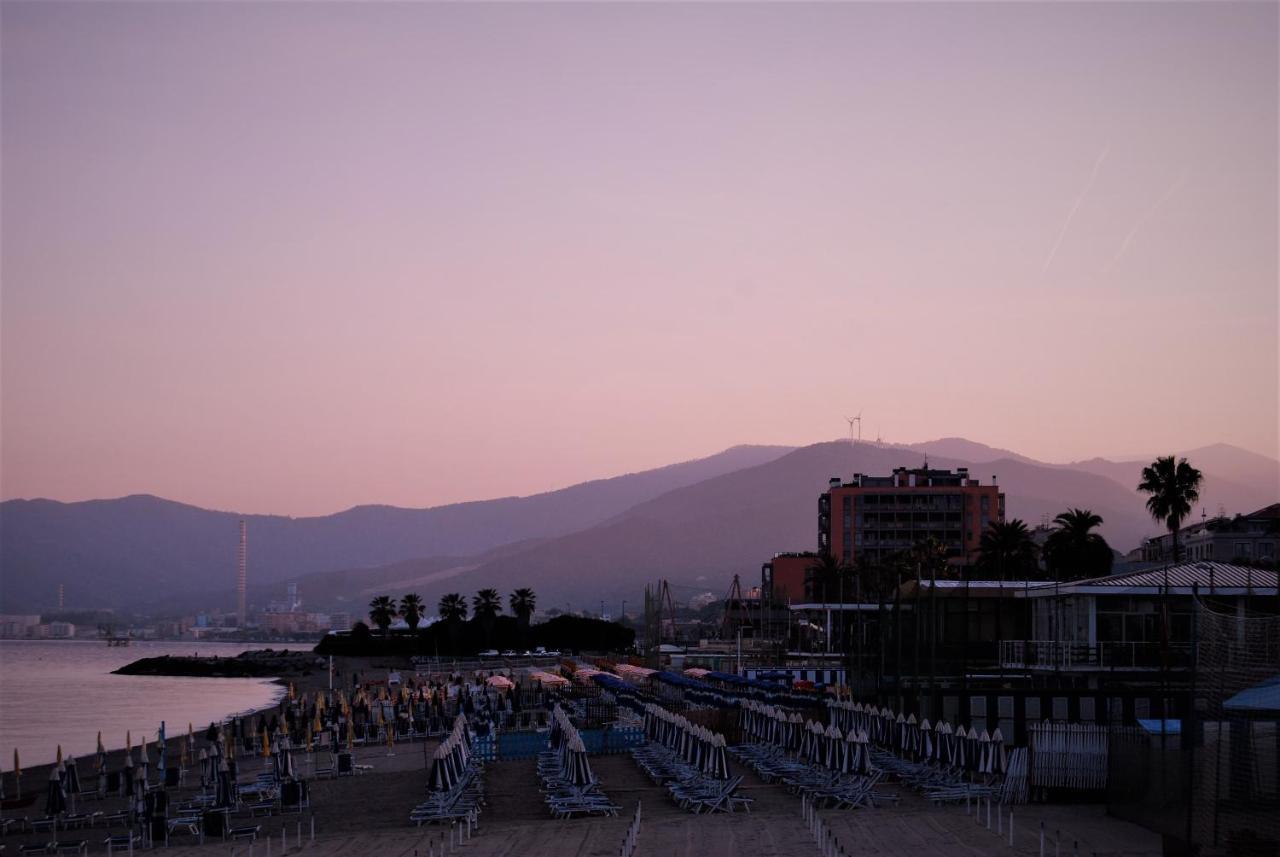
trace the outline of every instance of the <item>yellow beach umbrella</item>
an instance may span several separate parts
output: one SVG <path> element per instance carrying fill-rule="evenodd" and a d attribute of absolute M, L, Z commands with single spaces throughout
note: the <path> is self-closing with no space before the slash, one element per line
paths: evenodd
<path fill-rule="evenodd" d="M 62 749 L 60 744 L 58 743 L 56 753 L 56 760 L 55 765 L 61 765 L 63 761 L 63 754 Z"/>
<path fill-rule="evenodd" d="M 354 729 L 352 720 L 348 719 L 347 726 L 347 749 L 353 749 L 354 745 Z"/>
<path fill-rule="evenodd" d="M 132 752 L 131 732 L 127 730 L 126 735 L 126 753 L 128 754 Z"/>
<path fill-rule="evenodd" d="M 392 724 L 388 723 L 386 727 L 386 742 L 389 752 L 394 749 L 394 730 Z"/>
<path fill-rule="evenodd" d="M 293 682 L 290 682 L 288 686 L 288 697 L 290 701 L 296 700 L 296 692 L 295 687 Z"/>
<path fill-rule="evenodd" d="M 306 732 L 306 744 L 305 748 L 307 753 L 312 753 L 312 748 L 313 736 L 311 726 L 309 723 Z"/>
<path fill-rule="evenodd" d="M 266 729 L 264 727 L 261 732 L 262 740 L 262 757 L 266 758 L 270 756 L 270 747 L 268 734 Z"/>
<path fill-rule="evenodd" d="M 288 722 L 287 718 L 282 718 L 280 721 L 280 731 L 283 736 L 289 736 Z"/>
<path fill-rule="evenodd" d="M 311 725 L 311 727 L 316 734 L 324 730 L 323 729 L 321 719 L 318 712 L 317 712 Z"/>

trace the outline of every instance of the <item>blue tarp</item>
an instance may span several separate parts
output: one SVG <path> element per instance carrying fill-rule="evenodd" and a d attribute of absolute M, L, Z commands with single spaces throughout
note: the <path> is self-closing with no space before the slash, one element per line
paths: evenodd
<path fill-rule="evenodd" d="M 1238 693 L 1222 704 L 1224 709 L 1235 713 L 1280 715 L 1280 674 Z"/>
<path fill-rule="evenodd" d="M 1174 719 L 1167 720 L 1151 719 L 1138 719 L 1139 726 L 1148 732 L 1155 735 L 1165 734 L 1166 735 L 1177 735 L 1181 733 L 1182 721 Z"/>

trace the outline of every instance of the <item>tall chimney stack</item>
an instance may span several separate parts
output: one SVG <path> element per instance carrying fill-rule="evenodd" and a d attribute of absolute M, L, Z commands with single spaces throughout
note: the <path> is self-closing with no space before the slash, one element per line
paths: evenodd
<path fill-rule="evenodd" d="M 245 521 L 241 520 L 239 524 L 239 534 L 237 588 L 237 609 L 238 625 L 242 630 L 246 625 L 247 620 L 246 609 L 247 567 L 247 526 Z"/>

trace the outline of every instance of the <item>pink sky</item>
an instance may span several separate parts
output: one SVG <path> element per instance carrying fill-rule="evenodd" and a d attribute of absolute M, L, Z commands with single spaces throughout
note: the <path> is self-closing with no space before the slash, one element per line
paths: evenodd
<path fill-rule="evenodd" d="M 866 433 L 904 442 L 957 434 L 1050 460 L 1228 442 L 1277 455 L 1277 4 L 612 5 L 3 3 L 0 489 L 5 497 L 88 498 L 147 492 L 215 508 L 314 515 L 369 501 L 414 506 L 535 491 L 706 454 L 736 443 L 806 443 L 842 435 L 845 414 L 862 409 Z"/>

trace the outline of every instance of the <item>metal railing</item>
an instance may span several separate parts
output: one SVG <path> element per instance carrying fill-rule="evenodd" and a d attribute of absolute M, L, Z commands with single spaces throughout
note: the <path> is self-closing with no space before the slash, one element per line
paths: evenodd
<path fill-rule="evenodd" d="M 1001 641 L 999 655 L 1001 665 L 1007 669 L 1100 670 L 1157 670 L 1167 667 L 1171 669 L 1184 669 L 1190 667 L 1192 646 L 1188 643 L 1114 642 L 1102 642 L 1093 644 L 1067 643 L 1056 641 Z"/>

